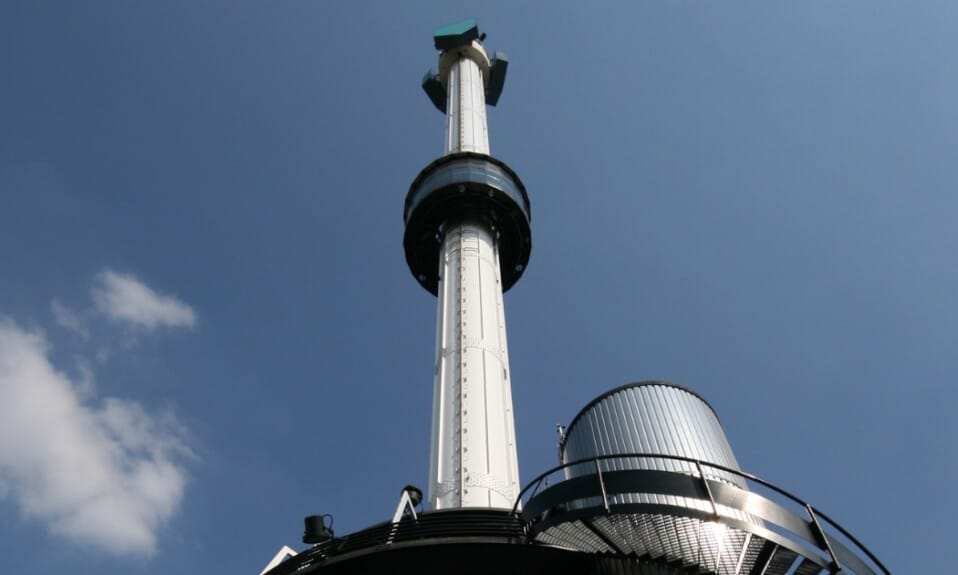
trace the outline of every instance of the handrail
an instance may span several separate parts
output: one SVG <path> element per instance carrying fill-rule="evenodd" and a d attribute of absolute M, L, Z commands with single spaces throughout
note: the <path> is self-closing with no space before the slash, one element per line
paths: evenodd
<path fill-rule="evenodd" d="M 636 453 L 625 453 L 610 455 L 602 455 L 576 460 L 556 466 L 540 474 L 534 479 L 520 492 L 512 509 L 512 513 L 515 514 L 523 496 L 534 483 L 538 483 L 554 473 L 572 466 L 602 460 L 630 458 L 659 459 L 675 460 L 695 464 L 702 465 L 739 476 L 748 480 L 753 481 L 771 489 L 790 499 L 794 502 L 804 506 L 805 502 L 788 492 L 752 474 L 717 464 L 684 456 L 638 452 Z"/>
<path fill-rule="evenodd" d="M 530 489 L 535 487 L 530 499 L 535 496 L 542 483 L 546 478 L 555 473 L 573 466 L 589 463 L 593 463 L 596 469 L 600 470 L 599 461 L 633 458 L 642 459 L 659 459 L 679 461 L 694 464 L 700 475 L 704 480 L 703 466 L 737 476 L 760 485 L 786 498 L 799 506 L 808 510 L 815 516 L 822 519 L 839 532 L 867 556 L 886 575 L 891 573 L 878 558 L 863 544 L 838 523 L 820 510 L 784 489 L 762 479 L 755 475 L 718 464 L 683 456 L 657 453 L 625 453 L 595 456 L 576 460 L 558 465 L 540 474 L 527 484 L 520 492 L 511 511 L 513 515 L 519 516 L 518 510 L 523 498 Z"/>
<path fill-rule="evenodd" d="M 823 519 L 832 526 L 836 528 L 840 533 L 861 550 L 880 568 L 887 574 L 891 574 L 882 563 L 869 549 L 850 533 L 835 521 L 817 508 L 809 504 L 809 506 L 817 516 Z"/>

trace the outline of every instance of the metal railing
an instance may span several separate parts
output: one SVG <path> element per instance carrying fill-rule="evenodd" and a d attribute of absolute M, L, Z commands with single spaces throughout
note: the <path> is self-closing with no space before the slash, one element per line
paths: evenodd
<path fill-rule="evenodd" d="M 724 466 L 688 457 L 655 453 L 622 453 L 584 458 L 556 466 L 539 475 L 525 486 L 519 494 L 511 512 L 522 519 L 527 530 L 538 518 L 518 509 L 525 502 L 534 502 L 544 483 L 548 486 L 543 495 L 566 481 L 578 480 L 591 475 L 596 475 L 595 492 L 588 495 L 602 498 L 602 508 L 606 514 L 613 514 L 617 505 L 616 501 L 610 502 L 610 495 L 607 489 L 607 478 L 614 474 L 620 480 L 623 473 L 631 473 L 637 477 L 637 473 L 697 477 L 701 484 L 702 501 L 706 501 L 712 510 L 710 519 L 728 523 L 733 521 L 723 517 L 718 512 L 718 503 L 712 490 L 720 490 L 726 495 L 735 491 L 744 491 L 728 484 L 727 480 L 718 476 L 710 478 L 705 472 L 710 469 L 738 477 L 775 493 L 803 511 L 807 518 L 804 522 L 815 544 L 831 559 L 828 569 L 837 573 L 842 567 L 838 555 L 852 553 L 822 526 L 823 522 L 843 537 L 862 553 L 885 575 L 890 575 L 889 571 L 873 553 L 847 530 L 826 514 L 793 494 L 752 474 Z M 782 513 L 798 515 L 757 493 L 745 490 L 745 495 L 738 493 L 738 497 L 749 497 L 753 503 L 759 503 L 758 508 L 766 508 L 774 512 L 768 517 L 756 513 L 760 517 L 788 531 L 789 527 L 775 521 Z M 595 472 L 579 473 L 572 477 L 564 477 L 552 485 L 548 485 L 548 479 L 556 473 L 588 464 Z M 688 472 L 665 471 L 656 466 L 654 460 L 670 460 L 692 464 Z M 632 460 L 619 469 L 602 471 L 603 462 L 615 461 Z M 654 495 L 658 493 L 637 490 L 619 489 L 611 495 L 645 494 Z M 636 467 L 636 460 L 653 461 L 642 467 Z M 806 538 L 807 534 L 791 532 Z M 747 509 L 748 514 L 755 513 L 754 509 Z"/>

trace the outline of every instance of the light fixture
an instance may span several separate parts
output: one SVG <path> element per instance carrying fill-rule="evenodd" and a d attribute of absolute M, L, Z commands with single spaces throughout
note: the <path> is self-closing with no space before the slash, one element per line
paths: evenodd
<path fill-rule="evenodd" d="M 304 518 L 305 528 L 302 541 L 309 544 L 317 544 L 333 538 L 334 534 L 332 527 L 333 519 L 332 515 L 326 514 L 322 515 L 312 515 Z M 329 518 L 329 525 L 326 525 L 325 518 Z"/>

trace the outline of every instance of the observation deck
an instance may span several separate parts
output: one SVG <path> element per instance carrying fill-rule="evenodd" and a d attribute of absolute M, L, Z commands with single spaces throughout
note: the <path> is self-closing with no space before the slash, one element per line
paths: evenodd
<path fill-rule="evenodd" d="M 387 521 L 340 538 L 331 538 L 271 569 L 267 575 L 374 573 L 430 573 L 453 570 L 458 573 L 582 573 L 598 575 L 822 575 L 826 574 L 891 575 L 888 569 L 846 529 L 809 503 L 752 474 L 690 458 L 657 454 L 632 453 L 597 457 L 565 463 L 538 476 L 523 489 L 512 510 L 464 508 L 420 513 L 416 519 L 408 517 L 395 523 Z M 661 465 L 662 460 L 672 460 L 698 470 L 694 473 L 646 469 L 603 470 L 611 465 L 633 465 L 638 459 Z M 748 490 L 710 477 L 717 473 L 734 475 L 748 484 Z M 683 504 L 635 503 L 651 496 L 682 498 Z M 594 471 L 566 479 L 566 472 L 573 467 L 589 466 Z M 748 515 L 748 521 L 720 511 L 724 508 Z"/>

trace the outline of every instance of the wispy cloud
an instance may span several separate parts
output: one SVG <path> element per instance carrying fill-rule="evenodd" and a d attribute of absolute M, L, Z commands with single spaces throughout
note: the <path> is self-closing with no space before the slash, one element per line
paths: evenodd
<path fill-rule="evenodd" d="M 105 269 L 97 275 L 91 292 L 96 309 L 111 319 L 130 323 L 151 331 L 161 326 L 170 327 L 193 327 L 197 321 L 196 314 L 191 307 L 174 296 L 158 293 L 132 275 L 120 273 L 110 269 Z"/>
<path fill-rule="evenodd" d="M 191 453 L 184 440 L 185 432 L 171 413 L 150 414 L 137 402 L 111 398 L 95 401 L 84 392 L 85 381 L 73 381 L 53 365 L 49 356 L 49 347 L 42 333 L 27 330 L 0 316 L 0 495 L 15 500 L 25 517 L 43 521 L 52 532 L 118 554 L 151 554 L 155 550 L 158 529 L 173 515 L 181 501 L 187 479 L 182 463 Z M 195 321 L 189 308 L 175 300 L 165 300 L 148 289 L 145 294 L 166 303 L 160 306 L 180 322 Z M 148 320 L 142 319 L 144 326 L 157 325 L 162 314 L 154 311 Z M 115 276 L 121 286 L 130 286 L 122 276 Z"/>
<path fill-rule="evenodd" d="M 62 327 L 78 335 L 84 340 L 89 339 L 89 332 L 83 320 L 73 311 L 55 298 L 51 302 L 51 310 L 57 323 Z"/>

